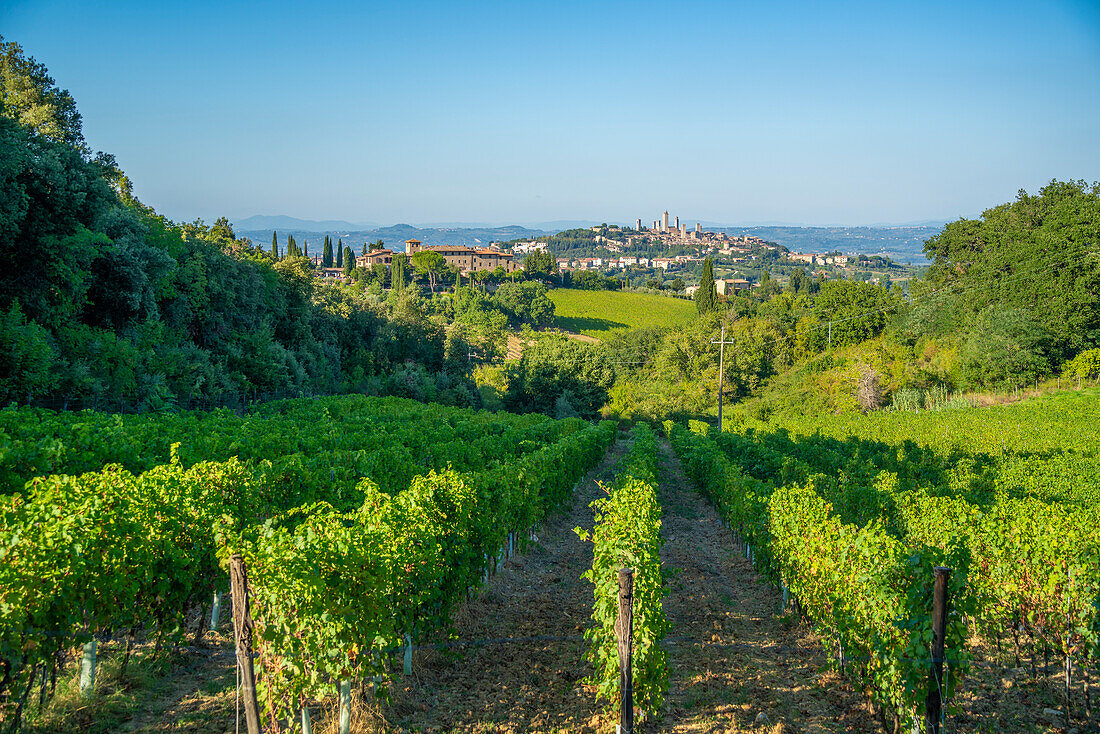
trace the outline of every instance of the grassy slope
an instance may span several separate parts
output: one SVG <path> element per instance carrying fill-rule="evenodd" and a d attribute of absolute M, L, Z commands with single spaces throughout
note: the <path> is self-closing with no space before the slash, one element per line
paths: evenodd
<path fill-rule="evenodd" d="M 944 410 L 913 412 L 876 412 L 865 415 L 853 413 L 780 418 L 775 422 L 796 433 L 805 434 L 816 432 L 842 439 L 851 436 L 894 444 L 907 440 L 934 447 L 957 446 L 966 450 L 996 453 L 1001 449 L 1020 452 L 1074 450 L 1093 456 L 1100 448 L 1100 387 L 1084 387 L 1079 391 L 1071 387 L 1055 392 L 1055 385 L 1049 382 L 1039 386 L 1039 390 L 1021 391 L 1019 400 L 1006 398 L 1001 404 Z M 983 396 L 972 396 L 976 403 Z"/>
<path fill-rule="evenodd" d="M 553 289 L 548 293 L 556 308 L 555 325 L 560 328 L 602 339 L 634 328 L 676 326 L 690 321 L 696 314 L 693 301 L 640 293 L 570 289 Z"/>

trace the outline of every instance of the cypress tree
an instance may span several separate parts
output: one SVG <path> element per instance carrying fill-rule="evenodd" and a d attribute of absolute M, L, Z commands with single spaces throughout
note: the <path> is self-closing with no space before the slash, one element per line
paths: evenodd
<path fill-rule="evenodd" d="M 362 255 L 367 255 L 368 253 L 368 246 L 366 242 L 365 241 L 362 247 Z"/>
<path fill-rule="evenodd" d="M 296 257 L 300 256 L 299 250 L 293 235 L 288 235 L 287 246 L 287 257 Z"/>
<path fill-rule="evenodd" d="M 277 232 L 273 231 L 272 243 L 271 254 L 274 259 L 279 260 L 279 253 L 277 237 Z"/>
<path fill-rule="evenodd" d="M 326 235 L 323 246 L 322 261 L 323 267 L 330 268 L 334 266 L 334 262 L 331 242 L 330 238 Z"/>
<path fill-rule="evenodd" d="M 406 272 L 407 256 L 402 253 L 395 253 L 392 259 L 391 268 L 391 289 L 398 294 L 403 293 L 406 283 Z"/>
<path fill-rule="evenodd" d="M 695 302 L 697 310 L 700 314 L 704 314 L 716 311 L 718 308 L 718 298 L 717 291 L 714 279 L 712 259 L 708 257 L 704 261 L 699 288 L 695 295 Z"/>
<path fill-rule="evenodd" d="M 344 257 L 342 241 L 338 241 L 336 248 L 336 258 L 335 267 L 339 268 L 343 268 L 344 264 Z"/>
<path fill-rule="evenodd" d="M 304 240 L 303 249 L 303 256 L 307 258 L 309 257 L 308 248 L 308 240 Z"/>
<path fill-rule="evenodd" d="M 350 246 L 348 246 L 341 251 L 343 254 L 343 268 L 345 275 L 350 277 L 356 269 L 356 262 L 354 254 Z"/>

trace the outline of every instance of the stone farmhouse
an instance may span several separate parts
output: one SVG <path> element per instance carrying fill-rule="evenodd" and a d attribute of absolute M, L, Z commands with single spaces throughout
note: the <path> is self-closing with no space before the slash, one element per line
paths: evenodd
<path fill-rule="evenodd" d="M 405 242 L 407 255 L 411 258 L 417 252 L 430 250 L 440 253 L 444 258 L 447 264 L 455 267 L 462 273 L 486 270 L 492 271 L 501 266 L 507 274 L 520 270 L 520 265 L 514 261 L 513 253 L 503 251 L 494 247 L 484 248 L 474 248 L 456 245 L 424 246 L 419 240 L 411 239 Z"/>

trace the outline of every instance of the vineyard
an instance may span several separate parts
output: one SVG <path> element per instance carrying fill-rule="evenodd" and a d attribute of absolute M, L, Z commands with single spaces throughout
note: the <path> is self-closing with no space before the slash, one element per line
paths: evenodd
<path fill-rule="evenodd" d="M 549 291 L 549 296 L 556 306 L 554 326 L 599 339 L 607 339 L 615 335 L 632 329 L 679 326 L 689 323 L 696 314 L 694 304 L 689 300 L 649 294 L 611 291 L 556 288 Z"/>
<path fill-rule="evenodd" d="M 793 428 L 746 427 L 707 438 L 707 427 L 697 423 L 692 431 L 668 423 L 669 436 L 692 479 L 717 509 L 759 572 L 772 579 L 828 642 L 833 659 L 867 688 L 894 730 L 915 725 L 931 692 L 948 702 L 974 665 L 1017 672 L 1030 667 L 1030 683 L 1045 678 L 1060 715 L 1091 722 L 1090 670 L 1095 669 L 1100 633 L 1100 541 L 1096 500 L 1100 495 L 1096 395 L 1071 395 L 995 410 L 825 418 Z M 944 677 L 930 676 L 933 568 L 951 567 Z M 1061 682 L 1051 683 L 1051 658 Z"/>
<path fill-rule="evenodd" d="M 721 434 L 704 424 L 664 424 L 666 441 L 645 424 L 621 434 L 614 423 L 471 411 L 398 399 L 355 396 L 267 403 L 244 415 L 226 411 L 127 416 L 20 409 L 0 410 L 0 465 L 4 494 L 0 535 L 0 722 L 14 732 L 29 720 L 33 732 L 60 684 L 94 692 L 97 652 L 109 651 L 112 675 L 123 679 L 130 659 L 198 646 L 222 616 L 248 619 L 259 724 L 266 731 L 309 730 L 312 724 L 358 731 L 470 730 L 478 727 L 604 732 L 622 717 L 621 569 L 630 568 L 632 714 L 638 731 L 702 731 L 715 718 L 740 731 L 768 720 L 842 721 L 847 730 L 896 732 L 925 727 L 932 699 L 949 732 L 1017 724 L 1038 732 L 1096 725 L 1090 683 L 1100 638 L 1100 533 L 1096 402 L 1085 391 L 1000 408 L 822 419 L 817 425 L 731 425 Z M 944 655 L 934 653 L 936 577 L 945 580 Z M 352 701 L 375 714 L 351 727 Z M 227 594 L 234 573 L 248 593 Z M 228 706 L 249 691 L 238 680 Z M 531 657 L 512 654 L 535 643 Z"/>
<path fill-rule="evenodd" d="M 272 404 L 245 418 L 226 413 L 121 418 L 91 414 L 59 415 L 27 410 L 4 411 L 3 466 L 9 489 L 25 479 L 25 487 L 3 501 L 0 552 L 3 675 L 0 684 L 5 719 L 17 728 L 28 700 L 47 698 L 68 650 L 81 645 L 94 664 L 95 644 L 117 638 L 128 639 L 126 656 L 137 637 L 154 638 L 157 649 L 203 631 L 211 599 L 216 606 L 226 585 L 225 560 L 239 553 L 250 572 L 251 613 L 256 632 L 260 698 L 269 721 L 286 720 L 307 700 L 334 693 L 339 685 L 386 675 L 384 651 L 441 635 L 454 608 L 549 514 L 570 498 L 573 485 L 604 452 L 615 434 L 615 424 L 479 413 L 397 399 L 341 398 Z"/>

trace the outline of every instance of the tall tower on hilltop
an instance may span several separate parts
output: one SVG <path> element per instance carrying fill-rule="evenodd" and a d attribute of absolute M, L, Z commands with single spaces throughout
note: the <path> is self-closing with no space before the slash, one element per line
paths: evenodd
<path fill-rule="evenodd" d="M 663 213 L 662 225 L 661 230 L 663 232 L 667 232 L 669 229 L 669 213 L 666 209 Z"/>
<path fill-rule="evenodd" d="M 636 221 L 636 230 L 641 231 L 642 227 L 640 218 L 639 217 Z"/>
<path fill-rule="evenodd" d="M 675 218 L 675 227 L 677 230 L 681 229 L 680 224 L 679 218 L 677 215 Z"/>
<path fill-rule="evenodd" d="M 695 227 L 695 231 L 696 233 L 700 233 L 702 232 L 701 228 L 701 224 L 700 222 L 696 222 Z"/>

